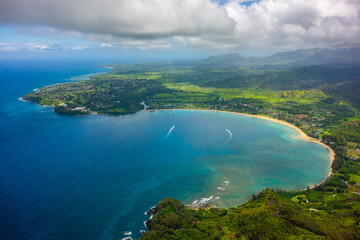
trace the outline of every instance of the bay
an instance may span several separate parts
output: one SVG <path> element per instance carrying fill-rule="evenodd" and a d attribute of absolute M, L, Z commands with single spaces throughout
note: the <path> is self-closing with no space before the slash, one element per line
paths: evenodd
<path fill-rule="evenodd" d="M 120 116 L 93 115 L 83 116 L 65 116 L 54 113 L 52 107 L 44 107 L 16 99 L 36 88 L 51 84 L 85 78 L 105 70 L 97 66 L 100 61 L 60 62 L 42 62 L 0 63 L 1 96 L 0 101 L 0 233 L 1 239 L 118 239 L 124 237 L 124 231 L 132 231 L 134 239 L 139 237 L 144 222 L 149 218 L 143 213 L 166 197 L 174 197 L 188 204 L 207 198 L 217 199 L 213 203 L 221 207 L 229 207 L 238 205 L 266 187 L 287 190 L 301 189 L 321 182 L 329 172 L 329 152 L 324 146 L 301 139 L 297 131 L 289 127 L 263 119 L 222 112 L 183 110 L 177 110 L 146 112 L 142 111 L 132 115 Z"/>

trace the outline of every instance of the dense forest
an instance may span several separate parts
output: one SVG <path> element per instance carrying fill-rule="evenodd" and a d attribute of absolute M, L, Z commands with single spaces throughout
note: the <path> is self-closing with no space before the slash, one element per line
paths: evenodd
<path fill-rule="evenodd" d="M 311 190 L 294 193 L 282 193 L 267 189 L 242 205 L 228 209 L 221 209 L 215 208 L 194 210 L 186 207 L 177 200 L 168 198 L 161 201 L 157 206 L 152 219 L 148 224 L 151 230 L 145 233 L 141 239 L 239 239 L 360 239 L 359 223 L 360 219 L 360 212 L 359 205 L 355 202 L 359 201 L 359 196 L 353 199 L 341 199 L 340 195 L 330 198 L 323 197 L 322 193 L 316 190 Z"/>

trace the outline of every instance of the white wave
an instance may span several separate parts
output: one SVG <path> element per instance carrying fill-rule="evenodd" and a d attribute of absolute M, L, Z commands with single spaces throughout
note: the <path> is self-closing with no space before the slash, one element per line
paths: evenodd
<path fill-rule="evenodd" d="M 25 100 L 21 97 L 20 97 L 16 99 L 23 102 L 27 102 L 29 101 Z"/>
<path fill-rule="evenodd" d="M 195 200 L 192 204 L 196 204 L 198 201 L 199 200 Z"/>
<path fill-rule="evenodd" d="M 211 201 L 211 199 L 214 197 L 212 196 L 208 198 L 201 198 L 200 203 L 205 203 Z"/>
<path fill-rule="evenodd" d="M 149 210 L 144 213 L 146 215 L 152 215 L 147 213 L 154 209 L 156 208 L 156 206 L 152 206 Z"/>
<path fill-rule="evenodd" d="M 169 136 L 175 127 L 174 125 L 169 131 L 166 136 L 165 139 L 166 140 Z"/>
<path fill-rule="evenodd" d="M 226 142 L 227 144 L 232 138 L 232 132 L 230 130 L 226 129 L 225 130 L 229 133 L 229 137 Z"/>

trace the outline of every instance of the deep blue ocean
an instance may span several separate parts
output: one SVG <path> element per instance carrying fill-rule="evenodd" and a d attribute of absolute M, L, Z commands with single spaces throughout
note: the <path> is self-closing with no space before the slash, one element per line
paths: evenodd
<path fill-rule="evenodd" d="M 134 239 L 141 237 L 140 230 L 145 229 L 143 223 L 149 218 L 143 213 L 166 197 L 175 197 L 188 204 L 211 198 L 220 207 L 236 206 L 250 198 L 254 194 L 267 187 L 289 190 L 301 189 L 321 182 L 329 172 L 329 151 L 321 145 L 300 139 L 298 132 L 286 126 L 261 119 L 227 113 L 185 110 L 145 112 L 124 116 L 91 115 L 87 116 L 64 116 L 55 113 L 52 108 L 18 100 L 22 96 L 38 88 L 52 84 L 87 79 L 88 74 L 104 72 L 108 70 L 98 66 L 107 62 L 94 60 L 31 60 L 15 61 L 0 61 L 0 239 L 121 239 L 126 231 L 131 231 Z"/>

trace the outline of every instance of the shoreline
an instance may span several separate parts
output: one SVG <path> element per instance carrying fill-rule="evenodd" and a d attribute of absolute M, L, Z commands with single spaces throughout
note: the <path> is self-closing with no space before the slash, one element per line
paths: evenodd
<path fill-rule="evenodd" d="M 327 178 L 322 181 L 319 185 L 325 182 L 332 174 L 333 169 L 332 168 L 332 164 L 335 158 L 335 153 L 332 148 L 331 148 L 327 145 L 319 140 L 315 138 L 310 137 L 303 132 L 300 128 L 286 121 L 273 118 L 266 116 L 257 115 L 253 115 L 245 113 L 234 112 L 228 111 L 209 109 L 148 109 L 143 111 L 156 111 L 177 110 L 183 110 L 204 111 L 209 111 L 227 113 L 242 115 L 263 119 L 278 123 L 292 128 L 299 132 L 301 138 L 308 141 L 317 143 L 325 147 L 329 150 L 330 166 L 330 170 L 328 175 Z M 311 186 L 312 189 L 315 186 Z"/>
<path fill-rule="evenodd" d="M 332 164 L 335 159 L 335 153 L 332 148 L 331 148 L 327 145 L 319 140 L 315 138 L 310 137 L 303 132 L 300 128 L 286 121 L 273 118 L 267 116 L 259 115 L 255 115 L 244 113 L 234 112 L 221 110 L 209 109 L 188 109 L 184 108 L 178 109 L 170 108 L 172 109 L 144 109 L 141 111 L 146 111 L 150 112 L 155 111 L 162 111 L 177 110 L 177 111 L 181 110 L 202 111 L 207 111 L 218 112 L 234 114 L 242 115 L 251 117 L 258 118 L 274 122 L 280 124 L 285 125 L 294 129 L 298 132 L 300 133 L 300 138 L 301 138 L 307 141 L 313 142 L 319 144 L 323 146 L 329 150 L 329 156 L 330 160 L 329 167 L 329 172 L 326 178 L 320 183 L 315 185 L 315 186 L 311 185 L 309 186 L 312 190 L 316 185 L 320 185 L 327 181 L 333 174 L 332 172 L 333 172 Z M 91 111 L 88 115 L 97 115 L 100 113 Z M 17 99 L 25 102 L 30 102 L 26 100 L 25 100 L 21 97 Z M 50 105 L 52 106 L 50 107 L 56 107 L 54 106 Z M 47 105 L 43 105 L 41 106 L 45 106 Z M 301 190 L 305 190 L 307 189 L 303 189 Z M 37 104 L 40 105 L 42 104 Z"/>

